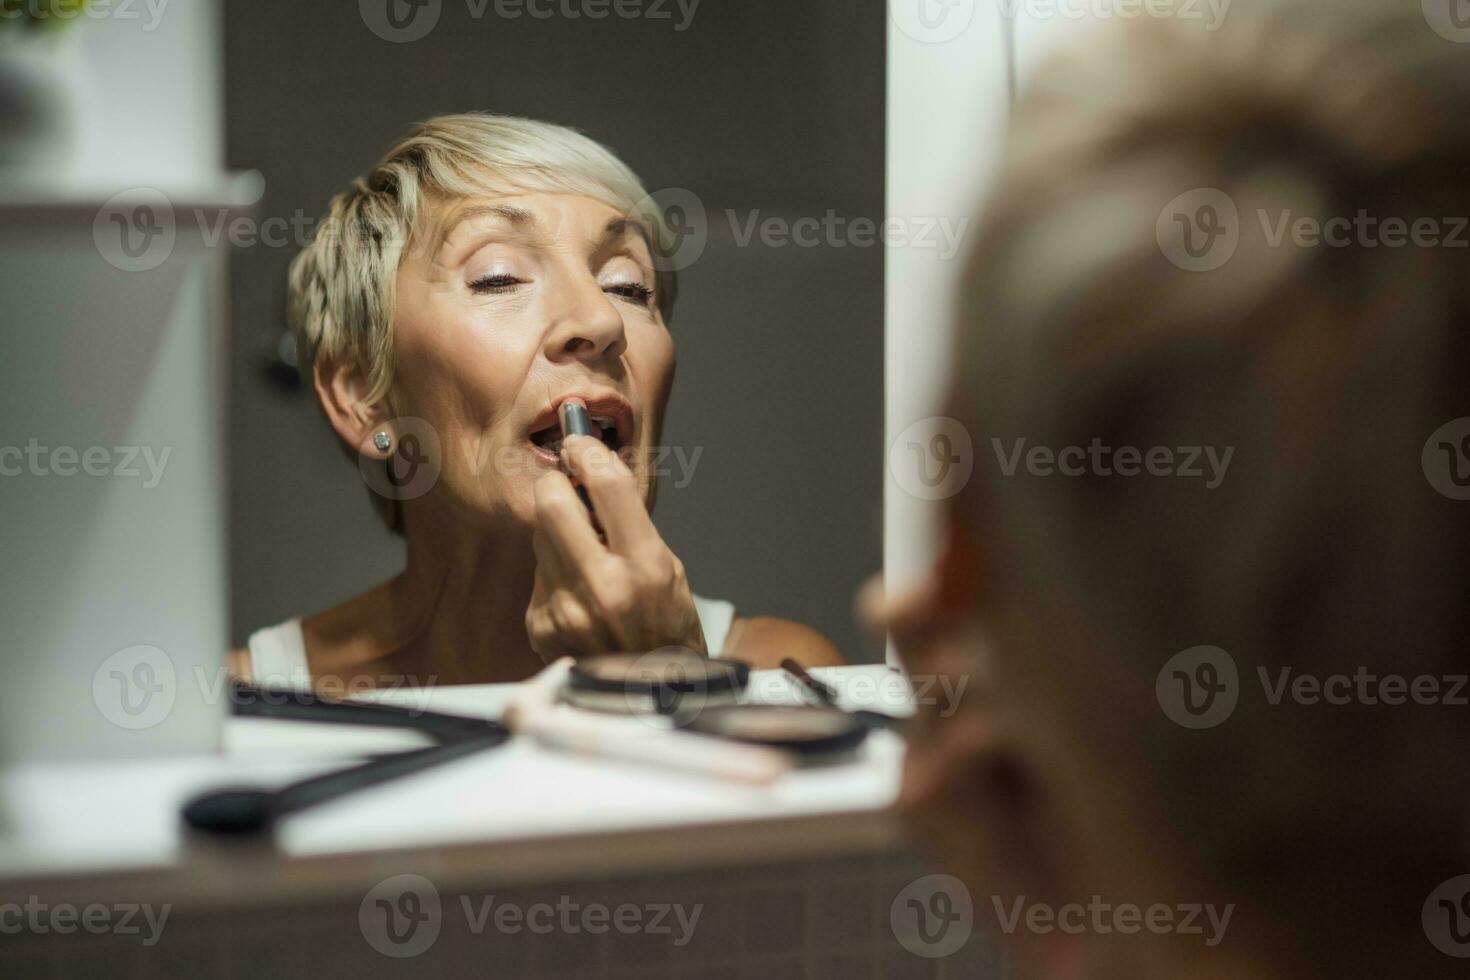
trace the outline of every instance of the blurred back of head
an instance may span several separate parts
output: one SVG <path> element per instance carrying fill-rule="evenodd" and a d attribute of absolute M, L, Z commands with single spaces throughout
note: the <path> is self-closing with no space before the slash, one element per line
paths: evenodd
<path fill-rule="evenodd" d="M 966 284 L 959 397 L 987 463 L 973 501 L 988 549 L 985 578 L 1007 612 L 997 655 L 1013 694 L 1052 718 L 1102 799 L 1124 799 L 1123 816 L 1193 878 L 1241 903 L 1240 928 L 1298 938 L 1301 957 L 1329 975 L 1362 974 L 1378 956 L 1402 967 L 1406 948 L 1447 969 L 1458 964 L 1430 947 L 1420 924 L 1421 905 L 1438 883 L 1466 871 L 1469 710 L 1454 679 L 1470 670 L 1470 507 L 1456 481 L 1470 472 L 1470 423 L 1430 436 L 1470 409 L 1470 48 L 1435 31 L 1416 2 L 1271 0 L 1236 7 L 1216 32 L 1168 22 L 1140 22 L 1050 64 L 1023 96 Z M 1238 675 L 1215 717 L 1190 722 L 1166 701 L 1208 693 L 1193 682 L 1226 682 L 1230 664 Z M 1018 446 L 1089 449 L 1070 469 L 1000 466 Z M 1224 671 L 1198 673 L 1198 658 L 1170 659 L 1203 644 L 1225 651 Z M 1118 475 L 1121 447 L 1138 450 L 1134 476 Z M 1314 700 L 1300 676 L 1335 682 Z"/>

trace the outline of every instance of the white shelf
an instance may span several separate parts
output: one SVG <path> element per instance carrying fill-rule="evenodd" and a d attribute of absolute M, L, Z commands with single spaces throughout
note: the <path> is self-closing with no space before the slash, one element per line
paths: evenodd
<path fill-rule="evenodd" d="M 699 776 L 568 754 L 517 739 L 502 747 L 291 817 L 268 846 L 226 848 L 185 834 L 177 814 L 183 801 L 204 790 L 231 784 L 277 785 L 339 766 L 364 752 L 404 749 L 402 732 L 348 732 L 322 724 L 235 719 L 228 723 L 227 754 L 113 762 L 26 765 L 0 770 L 0 789 L 10 825 L 0 832 L 0 902 L 34 893 L 56 901 L 84 895 L 91 902 L 110 887 L 129 899 L 237 904 L 245 900 L 360 891 L 392 871 L 437 867 L 439 877 L 493 876 L 498 880 L 543 881 L 582 875 L 682 869 L 707 859 L 743 863 L 891 848 L 900 838 L 890 807 L 898 791 L 905 743 L 893 732 L 874 732 L 853 758 L 827 766 L 797 768 L 771 787 L 748 787 Z M 815 676 L 837 688 L 841 704 L 906 714 L 913 708 L 883 664 L 814 669 Z M 379 699 L 470 716 L 498 717 L 517 685 L 481 685 L 388 694 Z M 802 703 L 805 699 L 779 671 L 755 671 L 750 685 L 763 703 Z"/>
<path fill-rule="evenodd" d="M 264 178 L 256 171 L 220 174 L 196 180 L 168 180 L 128 179 L 106 182 L 90 179 L 64 181 L 8 176 L 0 171 L 0 236 L 10 237 L 18 233 L 51 232 L 61 229 L 90 231 L 95 218 L 104 207 L 127 208 L 132 201 L 153 203 L 161 193 L 176 213 L 199 209 L 215 212 L 241 213 L 256 205 L 264 191 Z"/>

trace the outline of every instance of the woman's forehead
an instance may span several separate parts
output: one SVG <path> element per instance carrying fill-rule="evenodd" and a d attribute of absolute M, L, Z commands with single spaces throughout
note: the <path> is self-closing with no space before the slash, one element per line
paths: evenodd
<path fill-rule="evenodd" d="M 583 241 L 593 248 L 611 238 L 633 236 L 643 240 L 645 234 L 637 218 L 622 212 L 608 202 L 582 194 L 533 192 L 491 196 L 464 197 L 434 204 L 428 225 L 432 232 L 431 247 L 436 251 L 463 241 L 466 237 L 490 228 L 499 228 L 517 233 L 529 239 L 565 244 L 569 241 Z"/>

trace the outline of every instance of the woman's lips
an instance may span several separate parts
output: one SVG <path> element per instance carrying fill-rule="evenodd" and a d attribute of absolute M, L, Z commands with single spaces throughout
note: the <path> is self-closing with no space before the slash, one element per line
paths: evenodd
<path fill-rule="evenodd" d="M 631 405 L 620 396 L 610 393 L 593 393 L 569 392 L 560 396 L 531 422 L 527 429 L 526 441 L 534 456 L 543 463 L 553 466 L 559 463 L 559 447 L 562 435 L 558 409 L 565 401 L 574 400 L 582 403 L 596 425 L 604 432 L 611 431 L 610 448 L 626 459 L 625 451 L 635 443 L 635 417 Z"/>
<path fill-rule="evenodd" d="M 551 468 L 557 468 L 560 464 L 560 454 L 537 444 L 528 439 L 525 444 L 537 461 Z M 615 453 L 626 464 L 631 468 L 636 454 L 636 447 L 632 445 L 623 445 L 618 447 Z"/>
<path fill-rule="evenodd" d="M 549 450 L 532 442 L 528 438 L 527 443 L 534 457 L 540 462 L 550 467 L 554 468 L 559 465 L 560 458 L 559 453 Z"/>

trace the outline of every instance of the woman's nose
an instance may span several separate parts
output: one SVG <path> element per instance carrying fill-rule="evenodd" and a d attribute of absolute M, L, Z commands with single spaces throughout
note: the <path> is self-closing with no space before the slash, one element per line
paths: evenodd
<path fill-rule="evenodd" d="M 597 284 L 593 283 L 588 287 L 577 287 L 559 311 L 547 335 L 546 357 L 554 361 L 572 358 L 585 361 L 616 359 L 626 350 L 626 339 L 622 314 Z"/>

